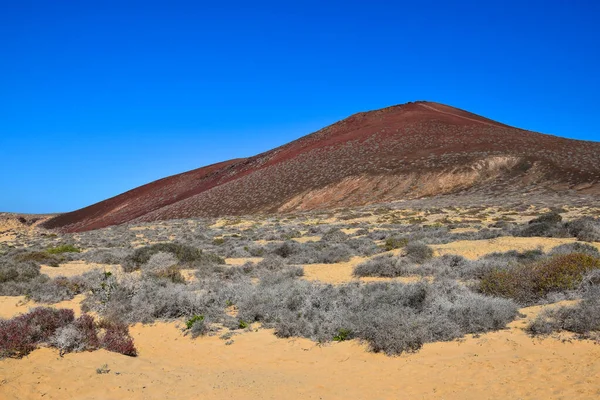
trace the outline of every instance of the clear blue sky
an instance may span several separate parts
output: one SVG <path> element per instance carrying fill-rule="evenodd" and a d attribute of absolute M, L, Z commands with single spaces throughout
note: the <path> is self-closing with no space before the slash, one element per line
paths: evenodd
<path fill-rule="evenodd" d="M 0 0 L 0 210 L 35 213 L 68 211 L 94 203 L 153 180 L 223 160 L 253 155 L 297 138 L 354 113 L 415 100 L 431 100 L 463 108 L 518 127 L 577 139 L 600 140 L 600 2 L 596 1 L 357 1 L 240 1 L 218 2 L 190 1 L 122 1 Z"/>

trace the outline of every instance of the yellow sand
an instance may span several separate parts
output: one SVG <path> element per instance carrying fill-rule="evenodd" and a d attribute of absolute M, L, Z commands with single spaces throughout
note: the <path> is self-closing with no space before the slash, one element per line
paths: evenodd
<path fill-rule="evenodd" d="M 61 264 L 57 267 L 52 267 L 44 265 L 41 266 L 40 272 L 52 278 L 59 276 L 72 277 L 94 270 L 99 270 L 114 273 L 119 273 L 122 268 L 118 265 L 114 265 L 91 263 L 80 261 L 73 261 L 67 263 Z"/>
<path fill-rule="evenodd" d="M 529 237 L 499 237 L 499 238 L 484 240 L 460 241 L 439 245 L 431 245 L 437 255 L 450 254 L 455 254 L 464 256 L 465 258 L 476 259 L 484 255 L 494 252 L 504 252 L 512 250 L 522 251 L 540 248 L 544 251 L 548 251 L 554 247 L 566 243 L 571 243 L 576 241 L 576 239 L 568 238 L 551 238 Z M 592 243 L 592 244 L 600 249 L 600 243 Z"/>
<path fill-rule="evenodd" d="M 335 284 L 341 284 L 353 281 L 372 282 L 381 281 L 415 282 L 422 278 L 417 276 L 390 278 L 368 277 L 355 278 L 352 274 L 355 266 L 363 262 L 369 258 L 365 257 L 353 257 L 350 261 L 341 263 L 331 264 L 310 264 L 304 265 L 304 279 L 311 281 L 318 281 L 322 283 Z"/>
<path fill-rule="evenodd" d="M 357 279 L 351 275 L 355 266 L 363 262 L 368 258 L 364 257 L 353 257 L 350 261 L 342 263 L 330 264 L 310 264 L 304 265 L 304 278 L 310 281 L 319 281 L 325 283 L 337 284 L 344 283 Z"/>
<path fill-rule="evenodd" d="M 505 252 L 511 250 L 524 251 L 540 248 L 545 252 L 561 244 L 574 242 L 576 239 L 539 238 L 502 237 L 494 239 L 467 241 L 461 241 L 440 245 L 431 245 L 437 257 L 446 254 L 457 254 L 469 259 L 476 259 L 490 253 L 497 252 Z M 371 281 L 392 280 L 388 278 L 355 278 L 352 274 L 355 266 L 369 259 L 369 257 L 353 257 L 350 261 L 333 264 L 310 264 L 304 265 L 305 280 L 334 284 L 340 284 L 352 281 Z M 410 282 L 420 279 L 417 277 L 407 277 L 403 278 L 395 278 L 394 280 Z M 391 250 L 391 253 L 397 255 L 403 253 L 402 249 Z M 600 249 L 600 243 L 591 243 L 596 247 Z"/>
<path fill-rule="evenodd" d="M 320 240 L 321 240 L 321 236 L 304 236 L 300 237 L 291 239 L 299 243 L 316 242 Z"/>
<path fill-rule="evenodd" d="M 418 353 L 392 357 L 367 352 L 365 346 L 355 341 L 336 343 L 320 346 L 306 339 L 277 339 L 270 330 L 260 330 L 233 336 L 234 343 L 228 346 L 216 336 L 193 339 L 184 336 L 176 323 L 158 323 L 150 326 L 136 325 L 130 329 L 140 356 L 132 358 L 105 351 L 68 354 L 61 358 L 56 350 L 42 348 L 19 360 L 9 359 L 0 361 L 0 398 L 5 400 L 52 399 L 219 399 L 242 398 L 274 399 L 597 399 L 600 395 L 600 346 L 586 341 L 562 342 L 558 339 L 532 339 L 522 331 L 523 321 L 515 321 L 510 329 L 452 342 L 427 344 Z M 0 314 L 17 311 L 6 306 L 12 302 L 0 301 Z M 96 369 L 105 365 L 111 370 L 106 374 L 97 374 Z M 531 315 L 540 311 L 538 307 L 521 311 Z"/>
<path fill-rule="evenodd" d="M 44 304 L 38 304 L 32 301 L 27 300 L 25 296 L 0 296 L 0 318 L 8 319 L 18 314 L 27 313 L 32 308 L 39 306 L 49 306 Z M 73 300 L 68 300 L 51 305 L 51 307 L 58 308 L 68 308 L 73 309 L 76 315 L 77 316 L 81 314 L 80 302 L 85 298 L 85 295 L 76 295 Z"/>
<path fill-rule="evenodd" d="M 252 262 L 256 263 L 261 261 L 264 259 L 261 257 L 246 257 L 244 258 L 226 258 L 225 261 L 227 265 L 238 266 L 244 265 L 244 264 L 248 262 Z"/>

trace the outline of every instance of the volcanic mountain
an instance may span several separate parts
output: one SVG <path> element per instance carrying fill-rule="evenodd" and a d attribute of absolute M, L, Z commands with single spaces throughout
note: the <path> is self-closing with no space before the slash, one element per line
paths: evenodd
<path fill-rule="evenodd" d="M 353 206 L 469 191 L 486 192 L 491 196 L 523 194 L 534 189 L 552 192 L 573 191 L 600 196 L 600 143 L 567 139 L 515 128 L 453 107 L 431 102 L 414 102 L 368 112 L 359 113 L 285 145 L 249 158 L 230 160 L 161 179 L 79 210 L 59 215 L 45 223 L 45 227 L 73 232 L 90 230 L 123 223 L 207 216 L 217 216 L 305 210 Z"/>

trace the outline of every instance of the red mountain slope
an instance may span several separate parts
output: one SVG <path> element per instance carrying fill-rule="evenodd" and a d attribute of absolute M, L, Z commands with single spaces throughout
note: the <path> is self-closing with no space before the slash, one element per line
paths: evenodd
<path fill-rule="evenodd" d="M 353 115 L 337 123 L 285 145 L 253 157 L 228 161 L 162 179 L 85 208 L 53 218 L 44 226 L 73 232 L 94 229 L 125 222 L 298 210 L 357 205 L 465 191 L 489 191 L 490 195 L 518 193 L 542 189 L 557 191 L 577 190 L 590 194 L 600 194 L 600 143 L 572 140 L 514 128 L 453 107 L 431 102 L 416 102 Z"/>

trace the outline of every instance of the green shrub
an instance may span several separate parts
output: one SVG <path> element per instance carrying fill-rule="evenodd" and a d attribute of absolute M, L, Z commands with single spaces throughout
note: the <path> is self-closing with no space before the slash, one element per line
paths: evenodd
<path fill-rule="evenodd" d="M 383 246 L 386 251 L 389 251 L 405 247 L 408 243 L 408 239 L 404 238 L 389 238 L 385 240 L 384 246 Z"/>
<path fill-rule="evenodd" d="M 186 325 L 187 329 L 191 329 L 193 325 L 197 322 L 201 322 L 204 321 L 204 316 L 202 315 L 195 315 L 186 321 Z"/>
<path fill-rule="evenodd" d="M 210 331 L 210 327 L 208 322 L 206 318 L 202 315 L 195 315 L 185 323 L 188 331 L 185 334 L 190 333 L 193 338 L 200 336 L 206 335 Z"/>
<path fill-rule="evenodd" d="M 61 245 L 54 247 L 49 248 L 45 251 L 50 254 L 74 253 L 79 253 L 82 251 L 81 250 L 74 246 L 70 244 L 64 244 L 66 245 Z"/>
<path fill-rule="evenodd" d="M 573 253 L 569 254 L 560 254 L 535 263 L 515 266 L 510 268 L 493 270 L 484 275 L 479 284 L 479 289 L 483 294 L 511 298 L 523 304 L 535 303 L 551 292 L 559 292 L 576 289 L 582 281 L 584 275 L 591 270 L 600 269 L 600 258 L 580 253 Z"/>
<path fill-rule="evenodd" d="M 337 333 L 333 338 L 334 341 L 338 341 L 339 342 L 343 341 L 348 340 L 351 338 L 352 332 L 351 330 L 343 328 L 340 328 Z"/>

